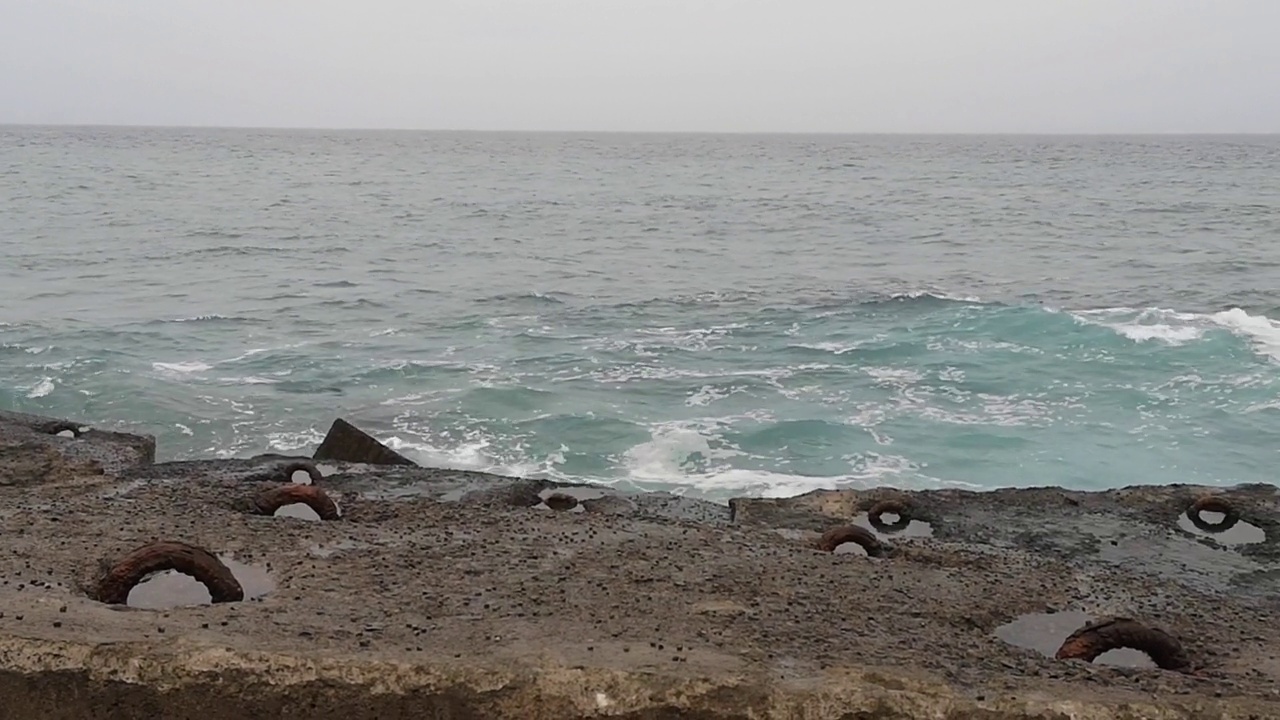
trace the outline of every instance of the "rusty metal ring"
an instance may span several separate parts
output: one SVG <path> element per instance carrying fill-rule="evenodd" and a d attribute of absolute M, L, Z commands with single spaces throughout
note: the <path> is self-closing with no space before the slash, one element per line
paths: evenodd
<path fill-rule="evenodd" d="M 337 520 L 340 516 L 336 503 L 322 489 L 312 485 L 288 484 L 267 490 L 259 494 L 253 501 L 253 508 L 257 514 L 272 515 L 280 508 L 290 504 L 301 503 L 307 505 L 323 520 Z"/>
<path fill-rule="evenodd" d="M 551 509 L 558 511 L 567 511 L 572 510 L 579 505 L 578 499 L 570 495 L 563 493 L 554 493 L 541 500 Z"/>
<path fill-rule="evenodd" d="M 1207 533 L 1221 533 L 1230 529 L 1240 521 L 1240 514 L 1226 498 L 1220 496 L 1208 495 L 1199 498 L 1189 506 L 1186 512 L 1188 518 L 1196 528 Z M 1201 512 L 1217 512 L 1224 515 L 1223 520 L 1217 523 L 1209 523 L 1199 516 Z"/>
<path fill-rule="evenodd" d="M 877 557 L 883 554 L 885 548 L 870 530 L 854 525 L 847 525 L 833 528 L 825 532 L 817 542 L 818 549 L 827 552 L 833 552 L 840 545 L 850 542 L 854 542 L 863 548 L 869 557 Z"/>
<path fill-rule="evenodd" d="M 1136 649 L 1145 653 L 1161 668 L 1166 670 L 1185 671 L 1190 667 L 1190 660 L 1177 639 L 1165 632 L 1126 618 L 1114 618 L 1094 623 L 1090 623 L 1072 633 L 1064 642 L 1056 653 L 1056 659 L 1079 659 L 1091 662 L 1107 651 L 1122 648 Z"/>
<path fill-rule="evenodd" d="M 213 603 L 242 601 L 244 597 L 243 589 L 228 567 L 210 553 L 196 546 L 174 541 L 159 541 L 140 547 L 111 567 L 101 578 L 96 589 L 96 596 L 99 601 L 109 604 L 126 604 L 130 591 L 148 575 L 165 570 L 174 570 L 193 577 L 208 589 Z"/>
<path fill-rule="evenodd" d="M 869 524 L 878 531 L 888 533 L 895 533 L 904 530 L 909 526 L 911 521 L 910 512 L 910 506 L 906 501 L 895 499 L 889 499 L 875 503 L 868 512 L 867 517 Z M 882 520 L 882 515 L 887 513 L 896 514 L 899 519 L 892 523 L 887 523 Z"/>
<path fill-rule="evenodd" d="M 300 470 L 306 472 L 310 479 L 313 485 L 319 484 L 324 477 L 314 463 L 303 461 L 298 461 L 286 464 L 279 467 L 278 471 L 285 482 L 292 482 L 292 478 L 294 473 Z"/>

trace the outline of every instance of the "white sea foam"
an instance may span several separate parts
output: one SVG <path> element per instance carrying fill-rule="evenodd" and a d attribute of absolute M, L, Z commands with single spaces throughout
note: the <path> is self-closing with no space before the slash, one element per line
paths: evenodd
<path fill-rule="evenodd" d="M 744 390 L 742 386 L 733 386 L 728 388 L 711 385 L 704 385 L 695 392 L 689 395 L 685 400 L 685 405 L 690 407 L 701 406 L 706 406 Z"/>
<path fill-rule="evenodd" d="M 163 373 L 175 375 L 183 375 L 203 372 L 212 369 L 213 366 L 199 361 L 190 361 L 188 362 L 177 362 L 173 363 L 153 362 L 151 367 L 155 370 Z"/>
<path fill-rule="evenodd" d="M 556 477 L 557 473 L 552 472 L 554 465 L 565 462 L 563 453 L 555 453 L 540 462 L 524 457 L 513 459 L 498 457 L 492 439 L 484 434 L 474 432 L 457 445 L 439 446 L 418 437 L 406 439 L 397 435 L 388 437 L 383 441 L 387 446 L 424 466 L 499 474 L 520 477 Z M 511 449 L 515 454 L 521 455 L 521 447 Z"/>
<path fill-rule="evenodd" d="M 236 363 L 262 353 L 269 352 L 271 348 L 253 348 L 237 356 L 220 361 L 216 364 Z"/>
<path fill-rule="evenodd" d="M 1076 312 L 1071 314 L 1079 321 L 1108 328 L 1136 342 L 1157 341 L 1176 346 L 1199 340 L 1210 330 L 1225 329 L 1249 341 L 1256 351 L 1276 361 L 1280 361 L 1280 323 L 1264 316 L 1250 314 L 1238 307 L 1211 314 L 1186 313 L 1162 308 L 1137 309 L 1122 307 Z"/>
<path fill-rule="evenodd" d="M 842 355 L 856 350 L 860 347 L 861 343 L 820 342 L 815 343 L 795 343 L 788 347 L 816 350 L 832 353 L 836 355 Z"/>
<path fill-rule="evenodd" d="M 1249 338 L 1257 350 L 1275 360 L 1280 361 L 1280 322 L 1258 315 L 1250 315 L 1237 307 L 1210 315 L 1211 320 L 1218 325 L 1229 329 L 1235 333 Z"/>
<path fill-rule="evenodd" d="M 55 390 L 55 385 L 54 380 L 50 377 L 44 377 L 41 381 L 31 388 L 27 394 L 28 398 L 34 399 L 47 396 Z"/>
<path fill-rule="evenodd" d="M 892 299 L 912 299 L 931 298 L 956 302 L 971 303 L 982 303 L 983 301 L 980 297 L 969 295 L 957 295 L 935 290 L 916 290 L 901 293 L 897 293 L 891 296 Z"/>
<path fill-rule="evenodd" d="M 223 385 L 263 385 L 278 384 L 281 380 L 269 378 L 265 378 L 258 376 L 244 376 L 242 377 L 230 377 L 220 378 L 218 382 Z"/>
<path fill-rule="evenodd" d="M 241 319 L 214 313 L 216 314 L 208 314 L 167 319 L 163 322 L 173 322 L 177 323 L 210 321 L 219 320 L 226 320 Z"/>
<path fill-rule="evenodd" d="M 1118 332 L 1126 337 L 1139 342 L 1151 340 L 1160 340 L 1172 345 L 1181 345 L 1199 339 L 1203 334 L 1203 330 L 1193 327 L 1176 327 L 1165 324 L 1142 325 L 1121 323 L 1111 326 Z"/>
<path fill-rule="evenodd" d="M 902 456 L 873 453 L 864 453 L 848 458 L 850 469 L 849 473 L 833 476 L 809 476 L 731 466 L 731 460 L 747 455 L 740 449 L 724 440 L 718 431 L 733 418 L 661 423 L 651 426 L 651 439 L 627 450 L 623 456 L 623 475 L 617 482 L 682 486 L 709 493 L 742 492 L 768 497 L 788 497 L 820 489 L 886 486 L 918 487 L 925 486 L 978 488 L 971 484 L 944 481 L 924 475 L 919 466 Z"/>

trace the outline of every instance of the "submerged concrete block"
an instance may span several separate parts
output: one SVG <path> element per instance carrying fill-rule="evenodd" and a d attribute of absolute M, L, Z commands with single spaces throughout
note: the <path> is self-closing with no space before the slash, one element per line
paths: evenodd
<path fill-rule="evenodd" d="M 334 421 L 325 438 L 312 457 L 317 460 L 328 460 L 377 465 L 417 465 L 415 463 L 387 447 L 379 441 L 343 419 L 339 418 Z"/>

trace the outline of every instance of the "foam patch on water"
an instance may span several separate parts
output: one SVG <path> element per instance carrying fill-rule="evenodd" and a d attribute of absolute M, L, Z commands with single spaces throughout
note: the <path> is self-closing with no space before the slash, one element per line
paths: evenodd
<path fill-rule="evenodd" d="M 183 323 L 192 322 L 230 321 L 248 321 L 250 318 L 227 316 L 219 314 L 206 314 L 193 316 L 174 318 L 163 320 L 161 322 Z"/>
<path fill-rule="evenodd" d="M 831 353 L 837 355 L 842 355 L 856 350 L 861 347 L 861 343 L 855 342 L 829 342 L 803 343 L 794 343 L 790 347 L 814 350 Z"/>
<path fill-rule="evenodd" d="M 1210 316 L 1213 322 L 1251 340 L 1257 350 L 1275 360 L 1280 362 L 1280 323 L 1263 316 L 1250 315 L 1239 308 L 1234 308 L 1216 313 Z"/>
<path fill-rule="evenodd" d="M 519 445 L 500 456 L 492 438 L 480 432 L 471 432 L 461 443 L 454 445 L 433 444 L 421 438 L 405 439 L 399 436 L 391 436 L 382 440 L 386 446 L 424 466 L 495 474 L 518 477 L 550 477 L 558 479 L 564 477 L 553 469 L 564 461 L 563 451 L 551 454 L 539 461 L 527 457 Z"/>
<path fill-rule="evenodd" d="M 617 480 L 645 485 L 660 484 L 681 485 L 714 494 L 744 492 L 773 498 L 794 496 L 815 490 L 848 487 L 868 488 L 885 486 L 916 487 L 922 486 L 980 488 L 969 483 L 945 481 L 923 475 L 917 465 L 905 457 L 887 454 L 865 453 L 850 459 L 850 473 L 830 476 L 806 476 L 768 470 L 733 467 L 732 459 L 748 456 L 741 449 L 723 440 L 718 431 L 728 419 L 660 423 L 651 428 L 651 440 L 628 449 L 623 456 L 623 476 Z"/>
<path fill-rule="evenodd" d="M 704 385 L 688 396 L 685 401 L 685 405 L 691 407 L 707 406 L 713 403 L 745 390 L 743 386 L 721 387 L 710 385 Z"/>
<path fill-rule="evenodd" d="M 27 394 L 27 398 L 34 399 L 44 397 L 52 393 L 55 389 L 55 384 L 52 378 L 45 376 L 41 381 L 31 388 Z"/>
<path fill-rule="evenodd" d="M 189 362 L 177 362 L 173 363 L 153 362 L 151 367 L 155 370 L 163 373 L 175 375 L 185 375 L 203 372 L 212 369 L 212 365 L 197 361 L 191 361 Z"/>
<path fill-rule="evenodd" d="M 1251 315 L 1238 307 L 1211 314 L 1186 313 L 1160 308 L 1138 310 L 1131 308 L 1110 308 L 1071 313 L 1078 321 L 1109 328 L 1121 335 L 1137 342 L 1156 341 L 1175 346 L 1182 345 L 1201 339 L 1207 331 L 1221 328 L 1249 341 L 1256 351 L 1276 361 L 1280 361 L 1280 323 L 1261 315 Z"/>

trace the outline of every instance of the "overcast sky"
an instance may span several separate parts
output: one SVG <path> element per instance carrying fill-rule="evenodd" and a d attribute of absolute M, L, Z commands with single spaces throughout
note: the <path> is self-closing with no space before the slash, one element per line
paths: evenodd
<path fill-rule="evenodd" d="M 466 129 L 850 132 L 1280 132 L 1280 0 L 0 0 L 0 123 L 49 123 Z"/>

